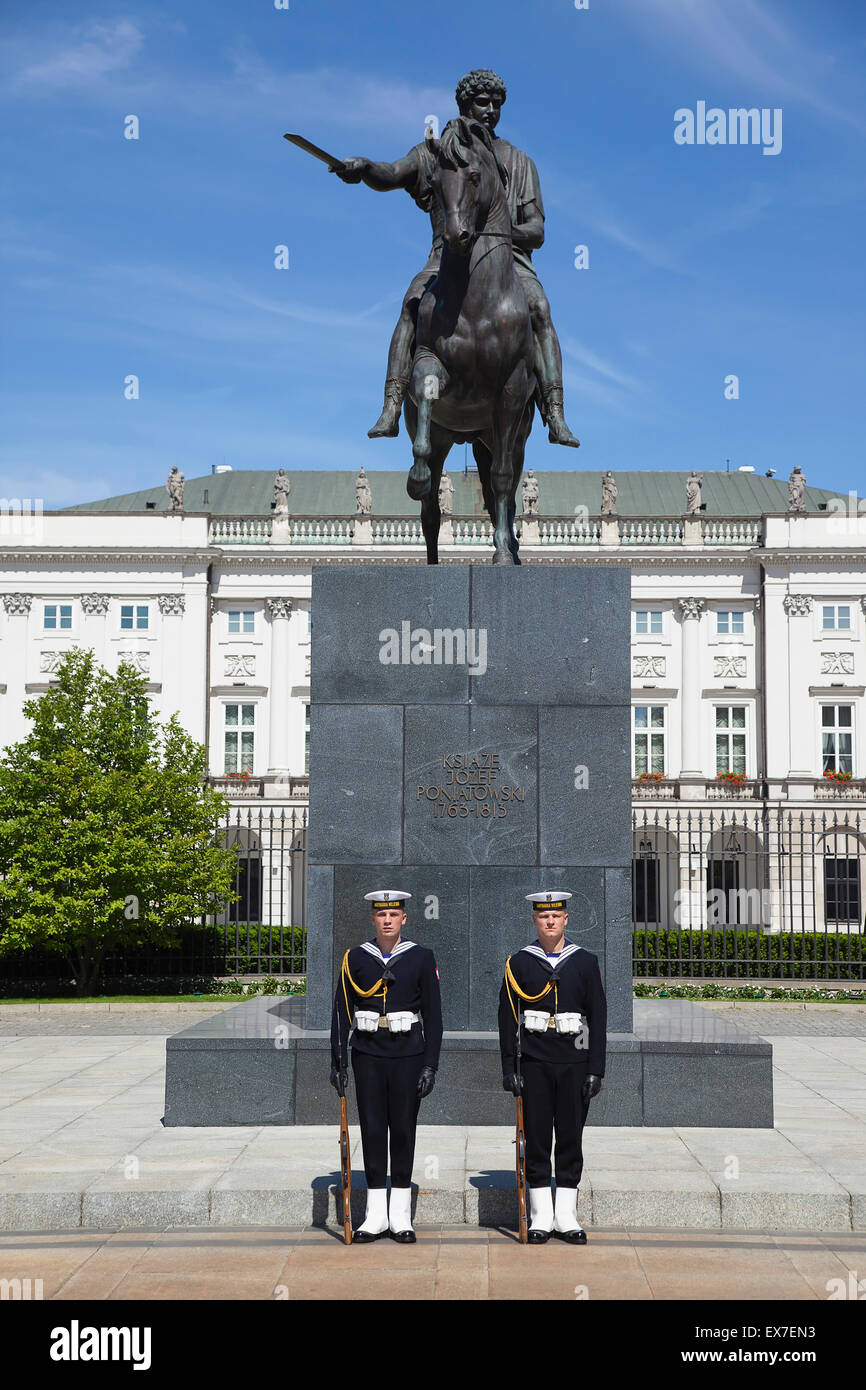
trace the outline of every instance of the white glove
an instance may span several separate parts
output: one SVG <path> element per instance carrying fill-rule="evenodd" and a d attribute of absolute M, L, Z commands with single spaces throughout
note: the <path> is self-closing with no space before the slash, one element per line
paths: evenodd
<path fill-rule="evenodd" d="M 412 1012 L 408 1011 L 398 1011 L 387 1014 L 389 1030 L 394 1033 L 410 1032 L 414 1018 Z"/>
<path fill-rule="evenodd" d="M 527 1030 L 535 1032 L 544 1032 L 547 1028 L 550 1014 L 544 1012 L 527 1010 L 524 1014 L 524 1019 Z"/>
<path fill-rule="evenodd" d="M 555 1015 L 556 1029 L 557 1033 L 562 1034 L 576 1034 L 580 1031 L 582 1020 L 580 1013 L 570 1012 L 565 1013 L 558 1013 Z"/>
<path fill-rule="evenodd" d="M 373 1032 L 377 1030 L 378 1026 L 379 1014 L 374 1011 L 356 1011 L 355 1016 L 355 1026 L 358 1031 Z"/>

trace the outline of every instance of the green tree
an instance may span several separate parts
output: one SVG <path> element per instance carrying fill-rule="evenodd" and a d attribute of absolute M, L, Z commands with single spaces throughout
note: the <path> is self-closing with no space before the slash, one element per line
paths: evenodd
<path fill-rule="evenodd" d="M 58 685 L 22 706 L 33 727 L 22 743 L 4 749 L 0 764 L 0 954 L 35 948 L 60 954 L 69 965 L 80 995 L 94 992 L 105 956 L 120 947 L 176 945 L 179 929 L 196 925 L 195 918 L 218 911 L 231 899 L 237 852 L 218 845 L 215 834 L 228 802 L 206 784 L 206 752 L 181 726 L 175 715 L 160 726 L 150 708 L 143 677 L 124 662 L 115 675 L 95 665 L 94 653 L 74 647 L 60 664 Z"/>

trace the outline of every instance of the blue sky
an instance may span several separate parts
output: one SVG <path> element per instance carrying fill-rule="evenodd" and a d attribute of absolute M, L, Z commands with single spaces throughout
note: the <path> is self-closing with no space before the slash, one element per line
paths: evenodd
<path fill-rule="evenodd" d="M 547 214 L 545 246 L 534 256 L 564 348 L 567 419 L 583 442 L 579 452 L 550 446 L 537 420 L 526 455 L 535 468 L 709 469 L 746 465 L 787 475 L 798 462 L 815 485 L 864 493 L 864 193 L 866 6 L 857 0 L 595 0 L 577 11 L 572 0 L 442 0 L 436 5 L 299 0 L 278 11 L 271 0 L 186 0 L 182 5 L 10 2 L 2 22 L 4 210 L 0 223 L 4 295 L 0 496 L 42 496 L 46 509 L 154 485 L 177 463 L 188 478 L 226 462 L 238 468 L 404 468 L 411 462 L 408 438 L 370 442 L 365 433 L 380 409 L 387 346 L 403 292 L 429 251 L 429 222 L 406 195 L 346 186 L 280 137 L 294 129 L 339 154 L 394 159 L 423 137 L 425 116 L 451 117 L 455 82 L 468 68 L 493 67 L 509 87 L 498 132 L 527 151 L 538 165 Z M 673 139 L 675 110 L 708 106 L 782 108 L 782 150 L 765 156 L 760 146 L 680 146 Z M 139 117 L 139 140 L 123 139 L 124 117 Z M 123 398 L 128 373 L 140 377 L 140 399 Z M 289 246 L 289 270 L 273 268 L 277 244 Z M 573 268 L 577 244 L 589 246 L 589 269 Z M 739 400 L 724 399 L 726 375 L 739 377 Z"/>

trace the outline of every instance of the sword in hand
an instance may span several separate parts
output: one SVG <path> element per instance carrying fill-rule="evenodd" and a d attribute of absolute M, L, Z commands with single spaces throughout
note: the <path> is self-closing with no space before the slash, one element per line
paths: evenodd
<path fill-rule="evenodd" d="M 364 158 L 353 158 L 346 160 L 340 160 L 299 134 L 286 133 L 283 138 L 312 155 L 327 165 L 330 172 L 335 173 L 346 183 L 360 183 L 364 173 L 369 166 L 370 161 Z"/>

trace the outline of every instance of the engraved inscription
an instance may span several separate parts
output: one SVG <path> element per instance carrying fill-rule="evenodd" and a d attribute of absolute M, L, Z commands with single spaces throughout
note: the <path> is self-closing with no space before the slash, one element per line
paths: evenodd
<path fill-rule="evenodd" d="M 430 802 L 433 818 L 459 818 L 500 819 L 506 817 L 512 804 L 525 802 L 525 787 L 500 782 L 500 755 L 490 752 L 444 754 L 442 758 L 442 778 L 438 784 L 427 785 L 417 784 L 416 800 Z"/>

